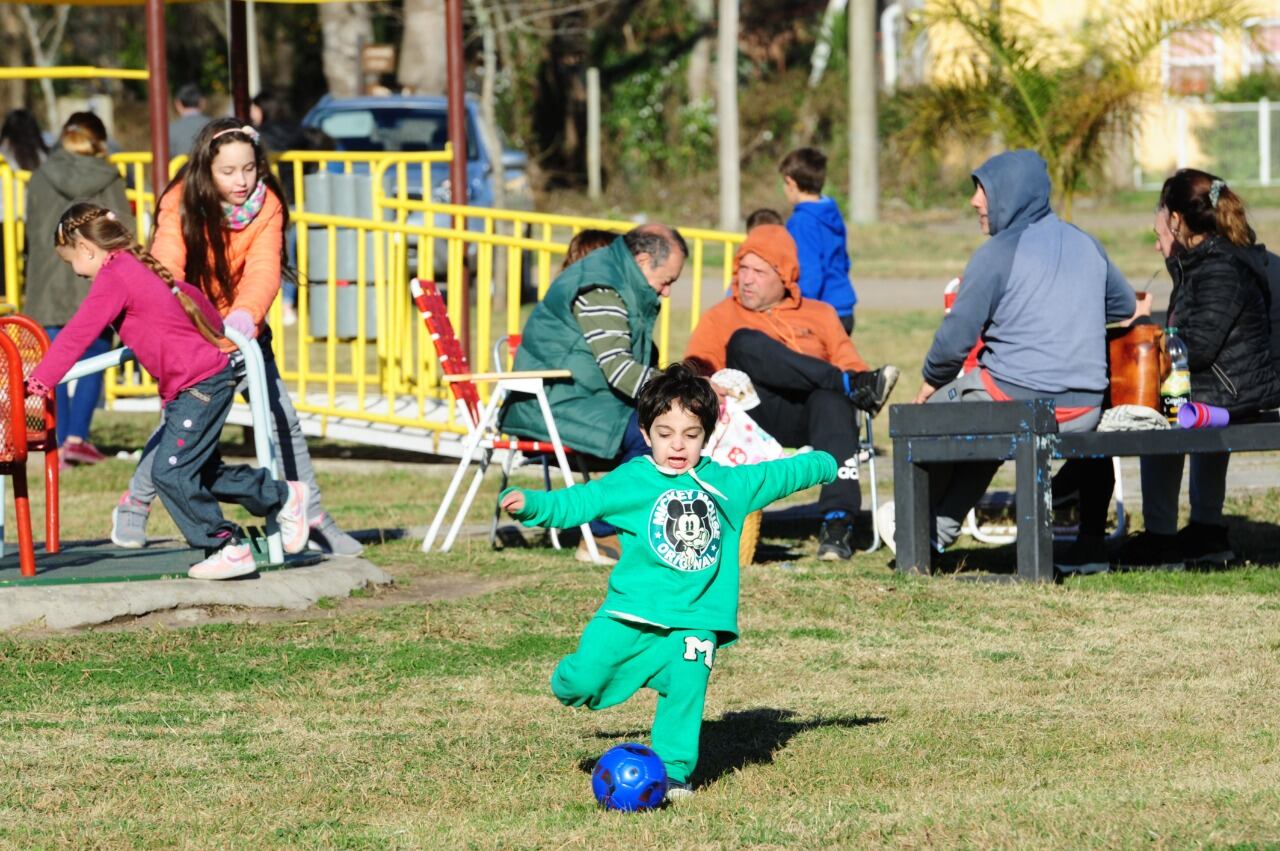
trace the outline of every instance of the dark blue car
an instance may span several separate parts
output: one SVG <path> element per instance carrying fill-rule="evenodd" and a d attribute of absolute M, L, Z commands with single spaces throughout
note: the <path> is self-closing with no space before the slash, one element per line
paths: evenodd
<path fill-rule="evenodd" d="M 398 95 L 345 98 L 323 97 L 304 117 L 303 126 L 318 128 L 334 140 L 338 150 L 405 152 L 444 150 L 448 140 L 446 99 L 441 96 Z M 494 200 L 494 156 L 500 156 L 505 170 L 506 207 L 513 209 L 531 209 L 531 196 L 527 172 L 527 154 L 508 148 L 498 153 L 489 150 L 481 134 L 477 105 L 469 96 L 466 101 L 468 201 L 473 206 L 492 207 Z M 430 192 L 425 192 L 420 168 L 410 168 L 408 178 L 410 198 L 446 202 L 450 199 L 447 164 L 434 164 L 430 172 Z"/>

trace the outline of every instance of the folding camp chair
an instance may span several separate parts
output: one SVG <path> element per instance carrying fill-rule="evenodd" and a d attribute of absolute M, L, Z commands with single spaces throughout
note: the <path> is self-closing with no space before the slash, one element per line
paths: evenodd
<path fill-rule="evenodd" d="M 462 456 L 422 545 L 423 552 L 429 552 L 433 546 L 470 464 L 477 460 L 478 467 L 440 549 L 446 552 L 452 547 L 495 451 L 516 452 L 551 452 L 555 456 L 566 486 L 573 486 L 573 476 L 544 389 L 544 380 L 572 378 L 569 370 L 517 371 L 470 373 L 467 358 L 453 330 L 444 302 L 434 282 L 414 279 L 410 285 L 414 302 L 430 334 L 446 381 L 456 402 L 462 405 L 468 416 L 468 432 L 463 441 Z M 510 392 L 528 393 L 536 397 L 550 438 L 550 442 L 501 437 L 497 429 L 497 417 L 503 401 Z M 599 554 L 588 525 L 580 527 L 592 560 L 599 561 Z M 489 401 L 482 405 L 476 386 L 476 382 L 493 382 Z M 552 538 L 558 549 L 558 539 Z"/>

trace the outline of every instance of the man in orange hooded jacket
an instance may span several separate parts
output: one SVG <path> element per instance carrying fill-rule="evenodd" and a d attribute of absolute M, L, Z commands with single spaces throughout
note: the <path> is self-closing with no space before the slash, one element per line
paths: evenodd
<path fill-rule="evenodd" d="M 727 367 L 745 372 L 751 379 L 762 403 L 750 413 L 760 426 L 788 447 L 810 446 L 831 453 L 842 464 L 836 481 L 823 487 L 819 503 L 824 516 L 818 555 L 825 560 L 846 559 L 852 555 L 851 535 L 853 519 L 861 506 L 856 461 L 858 442 L 855 407 L 875 416 L 886 401 L 900 373 L 892 365 L 871 371 L 852 343 L 831 305 L 802 297 L 798 284 L 799 268 L 795 243 L 784 227 L 766 224 L 751 230 L 735 256 L 732 295 L 705 313 L 690 339 L 686 356 L 708 375 Z"/>

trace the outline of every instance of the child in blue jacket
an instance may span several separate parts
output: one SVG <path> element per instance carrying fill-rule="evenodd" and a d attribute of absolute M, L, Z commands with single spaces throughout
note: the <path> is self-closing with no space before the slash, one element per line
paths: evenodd
<path fill-rule="evenodd" d="M 799 286 L 804 297 L 826 302 L 835 309 L 847 334 L 853 331 L 854 313 L 857 297 L 849 278 L 850 262 L 847 250 L 847 231 L 839 208 L 834 200 L 821 194 L 825 182 L 827 157 L 815 148 L 799 148 L 789 153 L 780 164 L 786 198 L 793 206 L 793 213 L 785 226 L 796 244 L 800 268 Z"/>

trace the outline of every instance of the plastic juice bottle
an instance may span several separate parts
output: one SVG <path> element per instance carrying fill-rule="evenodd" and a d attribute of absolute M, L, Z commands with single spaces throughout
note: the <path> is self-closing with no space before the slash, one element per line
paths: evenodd
<path fill-rule="evenodd" d="M 1166 350 L 1171 362 L 1170 373 L 1161 386 L 1160 391 L 1165 415 L 1172 421 L 1176 421 L 1178 409 L 1190 399 L 1191 386 L 1188 359 L 1188 352 L 1185 342 L 1181 340 L 1176 327 L 1170 327 L 1165 331 Z"/>

